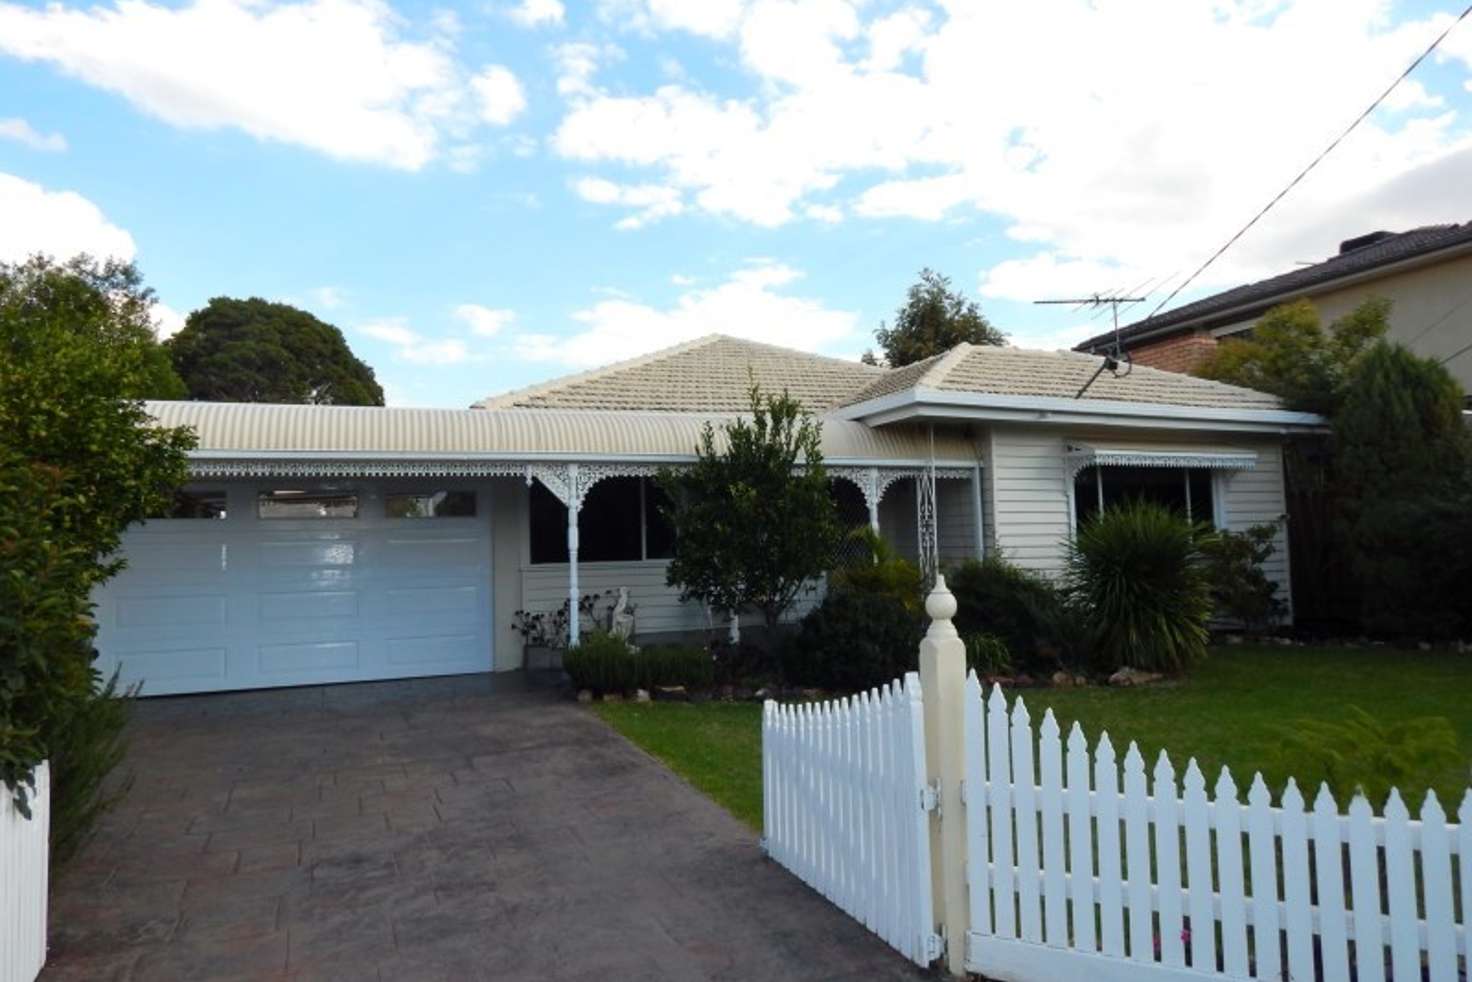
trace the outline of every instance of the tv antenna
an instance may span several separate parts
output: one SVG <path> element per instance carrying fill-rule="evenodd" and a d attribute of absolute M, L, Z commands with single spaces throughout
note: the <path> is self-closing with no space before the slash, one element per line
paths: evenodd
<path fill-rule="evenodd" d="M 1106 305 L 1111 308 L 1113 325 L 1113 343 L 1109 352 L 1105 354 L 1099 367 L 1075 395 L 1075 399 L 1080 399 L 1104 371 L 1108 370 L 1117 378 L 1127 377 L 1132 370 L 1132 358 L 1123 350 L 1119 335 L 1118 312 L 1120 304 L 1132 304 L 1142 302 L 1147 298 L 1096 294 L 1082 298 L 1048 299 L 1033 301 L 1040 305 L 1072 305 L 1079 309 L 1088 308 L 1102 310 Z M 1125 367 L 1121 373 L 1121 363 Z"/>

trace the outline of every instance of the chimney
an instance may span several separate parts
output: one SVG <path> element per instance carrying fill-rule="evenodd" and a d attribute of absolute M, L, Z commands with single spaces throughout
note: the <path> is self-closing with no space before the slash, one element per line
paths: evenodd
<path fill-rule="evenodd" d="M 1339 247 L 1339 255 L 1344 255 L 1348 253 L 1379 242 L 1396 234 L 1392 232 L 1383 230 L 1378 230 L 1342 241 Z"/>

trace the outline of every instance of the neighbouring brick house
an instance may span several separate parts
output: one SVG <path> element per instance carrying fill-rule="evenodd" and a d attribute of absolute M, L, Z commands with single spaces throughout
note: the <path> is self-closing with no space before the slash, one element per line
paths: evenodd
<path fill-rule="evenodd" d="M 1378 231 L 1343 241 L 1334 257 L 1273 277 L 1219 293 L 1120 328 L 1119 339 L 1135 364 L 1188 373 L 1210 353 L 1221 338 L 1248 333 L 1261 314 L 1280 304 L 1305 298 L 1314 302 L 1326 322 L 1339 318 L 1372 296 L 1392 301 L 1389 336 L 1422 356 L 1440 358 L 1465 389 L 1472 392 L 1472 221 L 1460 224 L 1429 226 L 1398 233 Z M 1112 350 L 1114 335 L 1110 331 L 1082 342 L 1075 350 L 1098 354 Z"/>

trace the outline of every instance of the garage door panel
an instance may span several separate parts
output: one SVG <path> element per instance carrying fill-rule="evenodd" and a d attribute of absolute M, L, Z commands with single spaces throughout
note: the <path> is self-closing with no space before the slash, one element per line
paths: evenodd
<path fill-rule="evenodd" d="M 209 683 L 223 683 L 227 677 L 228 655 L 226 646 L 192 647 L 167 650 L 155 649 L 123 650 L 117 653 L 117 659 L 125 684 L 142 681 L 144 695 L 152 695 L 216 687 Z"/>
<path fill-rule="evenodd" d="M 263 572 L 279 567 L 340 567 L 351 566 L 357 561 L 360 545 L 357 541 L 345 539 L 333 539 L 318 541 L 303 541 L 288 539 L 267 539 L 259 544 L 259 563 Z"/>
<path fill-rule="evenodd" d="M 359 592 L 355 590 L 298 590 L 289 592 L 264 592 L 259 595 L 259 618 L 264 623 L 270 623 L 345 618 L 357 618 L 360 613 Z"/>
<path fill-rule="evenodd" d="M 263 645 L 258 649 L 257 666 L 260 676 L 269 677 L 313 675 L 326 671 L 353 675 L 360 666 L 360 650 L 357 640 L 292 644 Z"/>
<path fill-rule="evenodd" d="M 473 634 L 447 636 L 394 638 L 386 641 L 386 657 L 389 665 L 404 667 L 482 661 L 481 670 L 489 670 L 489 653 L 481 647 L 478 636 Z"/>
<path fill-rule="evenodd" d="M 472 571 L 484 565 L 487 558 L 480 549 L 483 540 L 469 536 L 452 537 L 390 537 L 383 542 L 381 561 L 385 566 L 396 569 L 422 569 L 444 573 L 452 569 L 464 572 Z"/>
<path fill-rule="evenodd" d="M 209 572 L 223 574 L 228 567 L 229 543 L 212 539 L 205 541 L 184 541 L 173 538 L 152 538 L 140 533 L 129 538 L 126 554 L 128 570 L 140 573 Z"/>
<path fill-rule="evenodd" d="M 443 617 L 449 615 L 458 615 L 473 619 L 479 614 L 481 607 L 479 586 L 474 584 L 445 586 L 385 589 L 385 612 L 390 618 Z"/>
<path fill-rule="evenodd" d="M 122 595 L 117 598 L 114 607 L 114 623 L 122 630 L 135 629 L 166 630 L 172 628 L 189 628 L 203 626 L 224 626 L 227 622 L 228 599 L 224 593 L 208 594 L 194 594 L 176 595 Z"/>

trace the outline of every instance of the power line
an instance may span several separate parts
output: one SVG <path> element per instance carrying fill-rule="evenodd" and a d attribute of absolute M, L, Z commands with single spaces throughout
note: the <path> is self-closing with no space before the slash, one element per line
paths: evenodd
<path fill-rule="evenodd" d="M 1459 349 L 1447 357 L 1440 359 L 1439 364 L 1444 366 L 1453 360 L 1472 350 L 1472 343 L 1469 344 Z"/>
<path fill-rule="evenodd" d="M 1400 75 L 1321 152 L 1239 230 L 1219 248 L 1198 268 L 1157 305 L 1146 320 L 1152 318 L 1184 289 L 1209 267 L 1264 216 L 1353 131 L 1437 48 L 1453 29 L 1472 13 L 1471 3 L 1461 13 Z"/>

